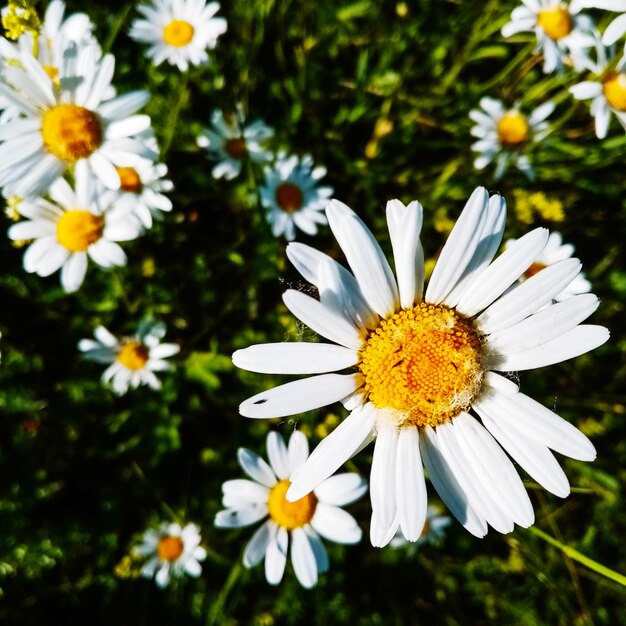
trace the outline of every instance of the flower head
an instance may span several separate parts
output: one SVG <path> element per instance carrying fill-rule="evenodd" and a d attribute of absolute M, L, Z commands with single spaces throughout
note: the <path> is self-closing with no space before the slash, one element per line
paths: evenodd
<path fill-rule="evenodd" d="M 577 10 L 585 8 L 593 8 L 606 10 L 620 13 L 607 27 L 603 34 L 602 41 L 604 45 L 609 46 L 613 44 L 626 34 L 626 0 L 572 0 L 571 7 Z"/>
<path fill-rule="evenodd" d="M 252 451 L 242 448 L 238 452 L 238 461 L 244 471 L 252 480 L 236 479 L 223 483 L 223 505 L 227 508 L 216 515 L 215 525 L 219 527 L 245 527 L 267 518 L 257 530 L 245 549 L 243 562 L 246 567 L 253 567 L 265 559 L 265 573 L 268 582 L 276 586 L 282 579 L 291 538 L 291 559 L 297 579 L 304 588 L 312 588 L 317 582 L 318 574 L 328 570 L 328 559 L 321 537 L 339 543 L 351 544 L 360 541 L 361 531 L 353 517 L 340 508 L 360 498 L 367 490 L 367 482 L 355 473 L 339 474 L 328 478 L 317 486 L 315 490 L 294 501 L 287 500 L 286 493 L 291 484 L 288 478 L 304 464 L 308 456 L 308 442 L 303 433 L 294 431 L 287 447 L 278 433 L 270 432 L 267 438 L 269 465 Z"/>
<path fill-rule="evenodd" d="M 351 414 L 315 449 L 305 464 L 290 476 L 289 501 L 302 498 L 375 438 L 370 484 L 372 511 L 370 537 L 374 546 L 387 545 L 399 526 L 408 541 L 419 539 L 428 512 L 423 462 L 432 483 L 455 517 L 473 534 L 484 537 L 489 525 L 506 534 L 517 524 L 526 527 L 534 522 L 533 508 L 521 480 L 506 453 L 549 491 L 564 498 L 569 492 L 568 481 L 549 449 L 583 461 L 596 458 L 592 443 L 572 425 L 523 393 L 505 373 L 545 366 L 583 354 L 607 341 L 609 331 L 599 326 L 579 324 L 599 306 L 595 295 L 583 294 L 552 305 L 553 299 L 580 273 L 581 263 L 572 257 L 554 264 L 510 290 L 548 244 L 548 230 L 540 228 L 530 232 L 494 259 L 504 231 L 506 208 L 504 200 L 480 187 L 474 191 L 445 244 L 425 292 L 423 252 L 419 238 L 423 209 L 416 201 L 406 206 L 394 199 L 387 204 L 387 218 L 396 271 L 395 275 L 372 234 L 352 210 L 334 199 L 326 209 L 329 222 L 353 273 L 326 255 L 304 244 L 289 244 L 287 254 L 301 274 L 318 288 L 320 300 L 291 289 L 284 294 L 284 302 L 296 317 L 331 343 L 289 343 L 258 345 L 233 353 L 235 365 L 255 372 L 314 375 L 257 394 L 240 405 L 242 415 L 256 418 L 283 417 L 342 401 Z"/>

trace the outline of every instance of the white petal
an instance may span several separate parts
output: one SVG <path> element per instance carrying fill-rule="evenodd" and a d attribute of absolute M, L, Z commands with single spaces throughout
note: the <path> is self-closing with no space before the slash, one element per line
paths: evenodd
<path fill-rule="evenodd" d="M 310 525 L 305 525 L 304 530 L 308 538 L 315 556 L 318 572 L 321 573 L 328 571 L 329 565 L 327 552 L 319 535 Z"/>
<path fill-rule="evenodd" d="M 584 81 L 569 88 L 569 91 L 575 99 L 581 100 L 594 98 L 602 94 L 602 84 L 597 81 Z"/>
<path fill-rule="evenodd" d="M 237 454 L 239 464 L 246 474 L 255 481 L 270 488 L 276 484 L 277 480 L 272 470 L 266 461 L 250 450 L 246 448 L 239 448 Z"/>
<path fill-rule="evenodd" d="M 313 528 L 323 537 L 329 540 L 337 543 L 350 544 L 358 543 L 362 536 L 362 532 L 354 518 L 348 513 L 340 508 L 320 502 L 318 502 L 314 515 L 310 523 Z"/>
<path fill-rule="evenodd" d="M 184 568 L 186 573 L 190 576 L 197 578 L 202 574 L 202 568 L 199 562 L 193 558 L 190 558 L 185 564 Z"/>
<path fill-rule="evenodd" d="M 368 487 L 367 482 L 361 475 L 354 473 L 344 473 L 331 476 L 317 487 L 314 492 L 319 501 L 336 506 L 344 506 L 355 501 L 364 495 Z"/>
<path fill-rule="evenodd" d="M 169 582 L 170 578 L 170 567 L 169 563 L 164 563 L 156 573 L 155 581 L 158 587 L 163 588 L 167 586 Z"/>
<path fill-rule="evenodd" d="M 268 458 L 271 466 L 278 479 L 283 480 L 288 479 L 291 474 L 287 448 L 281 436 L 273 430 L 267 437 L 267 448 Z"/>
<path fill-rule="evenodd" d="M 309 454 L 309 448 L 308 441 L 305 435 L 300 431 L 295 430 L 290 438 L 288 446 L 288 460 L 290 468 L 289 475 L 293 474 L 296 470 L 304 464 Z"/>
<path fill-rule="evenodd" d="M 233 528 L 249 526 L 264 518 L 267 514 L 267 507 L 250 505 L 245 507 L 237 508 L 231 508 L 220 511 L 216 514 L 214 522 L 215 526 L 219 528 Z"/>
<path fill-rule="evenodd" d="M 288 545 L 288 533 L 283 527 L 277 527 L 271 531 L 265 558 L 265 572 L 268 583 L 272 585 L 278 585 L 282 579 L 284 572 L 287 557 Z"/>
<path fill-rule="evenodd" d="M 250 568 L 259 564 L 265 556 L 269 541 L 272 528 L 272 522 L 268 521 L 259 527 L 255 532 L 246 546 L 243 556 L 243 563 L 246 568 Z"/>
<path fill-rule="evenodd" d="M 225 482 L 222 486 L 222 491 L 225 496 L 233 495 L 236 498 L 242 501 L 247 501 L 251 503 L 267 503 L 269 495 L 269 488 L 255 481 L 244 479 L 233 479 Z M 234 505 L 229 503 L 223 503 L 228 507 Z"/>
<path fill-rule="evenodd" d="M 66 292 L 71 293 L 79 289 L 84 279 L 87 268 L 87 254 L 83 252 L 76 252 L 71 254 L 63 266 L 61 274 L 61 282 Z"/>
<path fill-rule="evenodd" d="M 613 20 L 607 27 L 603 35 L 602 42 L 605 46 L 609 46 L 615 43 L 618 39 L 622 37 L 626 31 L 626 14 L 622 14 Z M 626 11 L 626 7 L 619 10 Z M 614 8 L 613 10 L 618 10 Z"/>
<path fill-rule="evenodd" d="M 292 543 L 291 550 L 291 560 L 297 579 L 304 588 L 309 589 L 316 585 L 318 576 L 315 556 L 308 538 L 305 532 L 302 528 L 295 528 L 291 534 Z"/>
<path fill-rule="evenodd" d="M 396 460 L 398 440 L 398 429 L 396 425 L 385 419 L 379 421 L 370 475 L 370 495 L 372 506 L 372 515 L 377 519 L 377 527 L 385 532 L 393 523 L 396 516 Z M 374 540 L 371 545 L 375 545 Z"/>

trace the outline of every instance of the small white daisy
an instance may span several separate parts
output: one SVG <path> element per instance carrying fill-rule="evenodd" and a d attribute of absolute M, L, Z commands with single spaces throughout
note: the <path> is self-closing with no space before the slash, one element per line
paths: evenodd
<path fill-rule="evenodd" d="M 150 118 L 145 115 L 131 115 L 145 104 L 149 97 L 146 91 L 137 91 L 103 101 L 110 88 L 115 62 L 111 54 L 98 58 L 98 52 L 91 46 L 81 49 L 72 44 L 65 53 L 59 81 L 52 80 L 41 63 L 29 53 L 22 51 L 19 58 L 20 65 L 5 64 L 0 85 L 0 94 L 20 111 L 21 118 L 0 127 L 0 184 L 6 196 L 35 197 L 46 192 L 50 184 L 71 166 L 84 161 L 105 186 L 115 190 L 120 184 L 120 179 L 115 166 L 133 166 L 145 159 L 153 159 L 157 156 L 136 136 L 150 127 Z"/>
<path fill-rule="evenodd" d="M 19 203 L 19 213 L 28 219 L 11 226 L 7 235 L 14 240 L 34 240 L 24 254 L 23 265 L 25 270 L 43 277 L 48 276 L 61 269 L 61 283 L 66 292 L 75 292 L 81 285 L 85 276 L 89 258 L 102 267 L 107 268 L 126 264 L 126 255 L 116 242 L 133 240 L 139 236 L 141 229 L 129 203 L 123 199 L 109 205 L 103 205 L 95 181 L 89 171 L 85 162 L 81 161 L 75 167 L 75 190 L 64 179 L 58 178 L 49 189 L 50 201 L 42 198 Z"/>
<path fill-rule="evenodd" d="M 218 110 L 213 111 L 211 118 L 212 129 L 203 129 L 202 135 L 197 138 L 197 145 L 208 150 L 210 157 L 218 161 L 211 171 L 215 179 L 223 178 L 230 180 L 239 175 L 243 164 L 247 158 L 256 163 L 263 164 L 271 160 L 271 153 L 264 147 L 265 143 L 273 137 L 273 130 L 262 121 L 258 120 L 248 125 L 241 122 L 242 110 L 238 107 L 238 114 L 231 119 L 226 119 L 223 113 Z"/>
<path fill-rule="evenodd" d="M 471 134 L 480 139 L 472 145 L 472 150 L 480 154 L 473 163 L 476 169 L 481 170 L 495 160 L 496 166 L 494 176 L 496 180 L 500 179 L 512 161 L 530 180 L 534 179 L 534 171 L 524 150 L 530 143 L 540 141 L 549 133 L 549 126 L 545 120 L 555 110 L 552 101 L 542 104 L 527 116 L 516 107 L 506 108 L 501 101 L 484 96 L 479 102 L 481 109 L 475 109 L 470 112 L 470 117 L 476 124 L 471 130 Z"/>
<path fill-rule="evenodd" d="M 549 232 L 541 227 L 530 232 L 494 259 L 503 235 L 507 206 L 502 198 L 477 187 L 454 226 L 424 291 L 424 263 L 421 243 L 422 207 L 417 201 L 405 206 L 395 199 L 387 203 L 387 220 L 396 270 L 395 275 L 373 235 L 349 207 L 333 199 L 326 208 L 329 224 L 343 251 L 353 274 L 330 257 L 308 246 L 291 243 L 286 254 L 305 278 L 316 286 L 321 300 L 291 289 L 282 296 L 287 307 L 301 322 L 333 343 L 294 342 L 251 346 L 233 353 L 234 365 L 256 372 L 314 376 L 289 382 L 251 397 L 240 405 L 240 414 L 255 418 L 286 417 L 341 401 L 351 413 L 313 452 L 304 465 L 290 476 L 289 501 L 302 498 L 337 470 L 343 463 L 375 439 L 370 481 L 372 509 L 370 536 L 373 546 L 386 546 L 400 526 L 407 541 L 419 539 L 428 512 L 423 462 L 431 482 L 455 517 L 474 535 L 484 537 L 489 525 L 503 534 L 513 531 L 515 523 L 526 528 L 534 522 L 533 507 L 524 486 L 507 453 L 540 484 L 560 498 L 569 494 L 569 482 L 549 449 L 579 460 L 594 460 L 596 453 L 590 441 L 571 424 L 520 391 L 517 384 L 503 373 L 542 367 L 584 354 L 607 341 L 609 334 L 605 327 L 579 324 L 596 310 L 599 302 L 593 294 L 582 294 L 552 305 L 553 300 L 580 273 L 581 263 L 572 257 L 554 264 L 510 290 L 546 246 Z"/>
<path fill-rule="evenodd" d="M 416 547 L 422 544 L 431 544 L 436 545 L 441 543 L 445 536 L 445 530 L 450 524 L 452 520 L 451 517 L 441 514 L 438 508 L 429 505 L 427 509 L 427 514 L 425 523 L 421 534 L 417 541 L 411 545 Z M 402 532 L 399 528 L 390 543 L 391 547 L 403 547 L 409 545 Z"/>
<path fill-rule="evenodd" d="M 157 530 L 151 529 L 144 532 L 142 543 L 135 548 L 137 554 L 147 559 L 141 570 L 141 575 L 146 578 L 154 578 L 158 587 L 163 588 L 167 586 L 172 578 L 178 578 L 186 574 L 193 577 L 200 577 L 202 570 L 201 561 L 206 559 L 206 550 L 200 546 L 201 537 L 198 527 L 191 522 L 183 527 L 176 523 L 163 523 Z"/>
<path fill-rule="evenodd" d="M 579 14 L 579 10 L 559 0 L 522 0 L 524 6 L 520 6 L 513 10 L 510 21 L 502 27 L 502 36 L 509 37 L 520 32 L 530 31 L 536 33 L 538 45 L 536 50 L 544 54 L 543 72 L 548 73 L 562 70 L 565 63 L 571 63 L 576 71 L 588 69 L 591 62 L 588 53 L 588 49 L 597 47 L 596 31 L 592 20 L 588 16 Z"/>
<path fill-rule="evenodd" d="M 153 0 L 152 4 L 140 4 L 137 9 L 145 19 L 138 19 L 133 22 L 129 35 L 137 41 L 149 44 L 147 55 L 157 67 L 164 61 L 176 66 L 182 71 L 186 71 L 190 65 L 198 65 L 208 62 L 207 50 L 215 47 L 219 36 L 226 32 L 227 24 L 224 18 L 214 16 L 220 8 L 219 2 L 206 3 L 206 0 Z"/>
<path fill-rule="evenodd" d="M 165 333 L 165 326 L 160 323 L 155 324 L 147 320 L 141 323 L 135 335 L 119 340 L 101 325 L 94 332 L 95 339 L 82 339 L 78 345 L 79 350 L 85 353 L 85 359 L 109 365 L 102 375 L 102 382 L 106 384 L 110 382 L 114 391 L 119 395 L 125 394 L 129 388 L 135 389 L 140 385 L 146 385 L 155 390 L 160 389 L 161 383 L 154 373 L 170 369 L 170 364 L 164 360 L 178 353 L 181 346 L 171 343 L 160 343 Z"/>
<path fill-rule="evenodd" d="M 303 433 L 294 430 L 287 449 L 281 436 L 274 432 L 268 433 L 267 444 L 269 464 L 250 450 L 241 447 L 238 452 L 238 461 L 243 470 L 252 480 L 242 479 L 230 480 L 223 484 L 223 505 L 227 508 L 216 515 L 215 525 L 222 528 L 241 527 L 252 525 L 267 517 L 267 521 L 255 532 L 244 551 L 243 562 L 247 568 L 255 567 L 265 558 L 265 573 L 268 584 L 277 585 L 282 581 L 291 537 L 291 560 L 297 579 L 304 588 L 311 588 L 317 584 L 318 574 L 328 570 L 328 558 L 321 537 L 337 543 L 352 544 L 360 541 L 362 533 L 354 518 L 340 507 L 354 502 L 367 491 L 367 482 L 356 473 L 345 473 L 332 476 L 320 483 L 314 491 L 293 502 L 287 500 L 285 495 L 290 486 L 289 476 L 304 464 L 308 456 L 308 441 Z"/>
<path fill-rule="evenodd" d="M 569 91 L 578 100 L 592 99 L 590 110 L 592 115 L 595 119 L 595 128 L 597 137 L 602 140 L 607 136 L 612 112 L 626 131 L 626 50 L 625 54 L 612 71 L 600 71 L 601 76 L 596 80 L 587 80 L 572 86 Z"/>
<path fill-rule="evenodd" d="M 323 210 L 333 191 L 332 187 L 317 187 L 318 183 L 326 174 L 326 169 L 320 166 L 314 167 L 312 156 L 306 155 L 300 158 L 280 153 L 273 165 L 265 168 L 264 172 L 265 178 L 264 185 L 260 188 L 261 202 L 267 210 L 267 221 L 271 224 L 273 235 L 277 237 L 282 235 L 289 241 L 295 239 L 297 228 L 309 235 L 316 235 L 319 224 L 328 224 Z"/>
<path fill-rule="evenodd" d="M 601 9 L 621 13 L 621 15 L 617 16 L 607 27 L 603 34 L 602 41 L 604 45 L 609 46 L 615 43 L 626 34 L 626 0 L 573 0 L 571 6 L 577 10 L 591 8 Z"/>

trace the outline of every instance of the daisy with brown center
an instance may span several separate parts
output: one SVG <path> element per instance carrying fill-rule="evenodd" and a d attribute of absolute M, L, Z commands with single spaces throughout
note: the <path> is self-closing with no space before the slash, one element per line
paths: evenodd
<path fill-rule="evenodd" d="M 216 47 L 218 37 L 226 32 L 227 24 L 224 18 L 214 17 L 221 6 L 218 2 L 211 2 L 207 4 L 205 0 L 155 0 L 150 4 L 141 4 L 137 8 L 144 18 L 133 21 L 129 34 L 131 38 L 149 45 L 147 55 L 157 67 L 165 60 L 171 65 L 176 65 L 180 71 L 187 71 L 190 65 L 199 65 L 208 62 L 207 50 Z"/>
<path fill-rule="evenodd" d="M 528 116 L 521 112 L 518 107 L 506 108 L 501 101 L 484 96 L 480 101 L 480 108 L 470 111 L 470 118 L 476 123 L 471 130 L 471 134 L 479 139 L 472 146 L 472 150 L 479 153 L 474 162 L 475 168 L 481 170 L 491 163 L 495 162 L 494 178 L 498 181 L 506 171 L 511 162 L 530 179 L 534 179 L 534 171 L 526 152 L 531 144 L 541 141 L 550 132 L 546 120 L 554 110 L 554 103 L 547 102 L 539 106 Z"/>
<path fill-rule="evenodd" d="M 147 319 L 140 324 L 135 335 L 119 340 L 101 325 L 94 332 L 95 339 L 82 339 L 77 346 L 86 359 L 109 365 L 102 375 L 102 382 L 106 384 L 110 383 L 115 393 L 123 395 L 131 388 L 136 388 L 140 385 L 146 385 L 155 390 L 160 389 L 161 383 L 154 372 L 168 370 L 171 366 L 165 359 L 178 353 L 180 349 L 179 345 L 171 343 L 161 343 L 166 327 L 160 323 L 155 324 Z"/>
<path fill-rule="evenodd" d="M 319 181 L 326 175 L 326 169 L 320 166 L 314 167 L 312 156 L 307 155 L 302 157 L 290 156 L 279 153 L 273 165 L 265 168 L 265 181 L 260 190 L 261 202 L 267 210 L 267 220 L 271 224 L 273 236 L 283 236 L 289 241 L 295 239 L 296 228 L 309 235 L 316 235 L 319 224 L 326 224 L 327 220 L 323 210 L 334 189 L 327 186 L 318 186 Z"/>
<path fill-rule="evenodd" d="M 0 127 L 0 184 L 5 196 L 34 197 L 44 194 L 54 180 L 79 163 L 86 163 L 93 174 L 108 188 L 117 189 L 121 181 L 114 165 L 132 166 L 144 159 L 152 159 L 157 155 L 136 137 L 150 127 L 150 117 L 143 115 L 132 115 L 149 99 L 147 92 L 136 91 L 104 101 L 110 90 L 114 67 L 114 59 L 110 54 L 98 59 L 99 52 L 91 45 L 80 50 L 73 44 L 65 53 L 58 84 L 50 78 L 44 67 L 29 53 L 20 53 L 20 66 L 6 65 L 0 87 L 0 94 L 20 111 L 20 118 Z"/>
<path fill-rule="evenodd" d="M 574 6 L 560 0 L 522 0 L 523 4 L 512 11 L 510 21 L 502 27 L 502 36 L 508 37 L 521 32 L 535 32 L 537 39 L 537 51 L 544 54 L 543 72 L 548 73 L 562 70 L 566 62 L 572 65 L 576 71 L 581 71 L 590 67 L 589 49 L 597 46 L 598 40 L 592 20 L 588 16 L 579 14 L 580 7 Z"/>
<path fill-rule="evenodd" d="M 222 111 L 214 110 L 211 116 L 211 128 L 206 128 L 197 139 L 197 144 L 208 151 L 210 157 L 217 161 L 212 170 L 213 177 L 217 179 L 222 178 L 230 180 L 238 176 L 247 158 L 258 164 L 265 164 L 271 160 L 271 153 L 265 148 L 265 144 L 274 136 L 273 130 L 260 120 L 247 125 L 243 121 L 243 110 L 239 106 L 236 115 L 226 118 Z"/>
<path fill-rule="evenodd" d="M 134 550 L 137 554 L 147 559 L 141 570 L 141 576 L 148 578 L 154 577 L 157 585 L 161 588 L 166 587 L 172 578 L 178 578 L 186 574 L 193 577 L 199 577 L 202 571 L 201 561 L 206 559 L 206 550 L 200 546 L 201 537 L 197 526 L 190 523 L 183 527 L 176 523 L 164 523 L 156 530 L 149 529 L 144 533 L 142 541 Z"/>
<path fill-rule="evenodd" d="M 360 498 L 367 490 L 367 482 L 356 473 L 344 473 L 328 477 L 311 492 L 294 501 L 287 500 L 286 494 L 291 485 L 289 477 L 306 463 L 308 455 L 308 443 L 304 434 L 294 430 L 287 448 L 281 436 L 274 432 L 268 433 L 267 446 L 269 464 L 250 450 L 242 448 L 238 451 L 238 461 L 243 470 L 252 480 L 242 479 L 230 480 L 223 484 L 223 505 L 227 508 L 216 515 L 215 526 L 225 528 L 249 526 L 267 518 L 246 546 L 243 557 L 243 564 L 249 568 L 256 566 L 264 559 L 266 580 L 273 585 L 279 584 L 283 577 L 291 539 L 291 560 L 297 579 L 304 588 L 312 588 L 317 582 L 319 574 L 328 570 L 328 558 L 321 538 L 339 543 L 352 544 L 360 541 L 362 533 L 353 517 L 340 508 Z"/>
<path fill-rule="evenodd" d="M 506 453 L 548 490 L 562 498 L 570 492 L 567 478 L 549 449 L 583 461 L 596 458 L 592 443 L 567 421 L 524 394 L 505 373 L 545 366 L 586 353 L 609 339 L 605 327 L 579 324 L 599 306 L 596 296 L 586 293 L 552 305 L 553 299 L 580 273 L 581 263 L 573 258 L 556 263 L 510 290 L 546 246 L 549 232 L 541 227 L 529 233 L 494 259 L 502 238 L 506 215 L 505 200 L 477 187 L 454 226 L 424 291 L 424 261 L 419 237 L 423 210 L 416 201 L 406 206 L 394 199 L 387 204 L 387 220 L 396 268 L 395 275 L 372 234 L 352 210 L 334 199 L 326 209 L 329 222 L 353 273 L 328 256 L 304 244 L 289 244 L 287 254 L 304 278 L 316 286 L 321 299 L 288 289 L 283 302 L 300 321 L 333 343 L 282 343 L 253 346 L 233 353 L 234 365 L 256 372 L 312 375 L 255 395 L 240 405 L 241 414 L 253 418 L 283 417 L 342 401 L 351 413 L 313 452 L 305 464 L 290 476 L 289 500 L 301 499 L 371 441 L 376 439 L 370 478 L 372 510 L 370 537 L 374 546 L 387 545 L 399 527 L 410 542 L 419 539 L 426 518 L 427 502 L 423 463 L 436 490 L 458 520 L 474 535 L 484 537 L 489 525 L 506 534 L 517 524 L 526 528 L 534 522 L 533 508 L 522 482 Z"/>
<path fill-rule="evenodd" d="M 119 201 L 104 205 L 96 184 L 85 163 L 81 162 L 75 167 L 75 188 L 71 187 L 68 182 L 60 178 L 53 183 L 49 193 L 50 199 L 25 200 L 19 204 L 19 213 L 28 219 L 17 223 L 10 227 L 7 235 L 14 240 L 33 240 L 24 254 L 23 265 L 26 271 L 46 277 L 61 269 L 61 283 L 66 292 L 75 292 L 81 285 L 85 276 L 89 258 L 101 267 L 108 268 L 126 264 L 126 255 L 116 242 L 127 241 L 137 238 L 141 231 L 139 224 L 125 201 Z"/>

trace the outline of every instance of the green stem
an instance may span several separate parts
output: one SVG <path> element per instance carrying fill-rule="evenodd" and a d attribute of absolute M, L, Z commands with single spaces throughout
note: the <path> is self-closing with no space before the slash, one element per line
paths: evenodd
<path fill-rule="evenodd" d="M 135 4 L 134 2 L 130 2 L 125 6 L 117 16 L 114 21 L 108 36 L 103 46 L 103 53 L 108 53 L 111 49 L 118 35 L 125 23 L 131 10 L 132 10 Z"/>
<path fill-rule="evenodd" d="M 529 528 L 529 532 L 540 538 L 563 552 L 567 556 L 597 573 L 625 587 L 626 587 L 626 576 L 623 575 L 603 565 L 582 554 L 569 546 L 564 544 L 534 526 Z"/>
<path fill-rule="evenodd" d="M 175 134 L 180 113 L 187 103 L 190 95 L 188 87 L 189 79 L 189 72 L 185 72 L 181 77 L 179 83 L 178 88 L 175 93 L 176 97 L 165 125 L 165 129 L 161 149 L 161 158 L 165 161 L 165 156 L 169 150 Z"/>
<path fill-rule="evenodd" d="M 213 626 L 218 623 L 221 624 L 226 623 L 227 619 L 224 619 L 223 608 L 229 594 L 237 582 L 242 571 L 242 565 L 240 561 L 237 561 L 232 568 L 226 580 L 215 601 L 211 607 L 206 622 L 206 626 Z"/>

